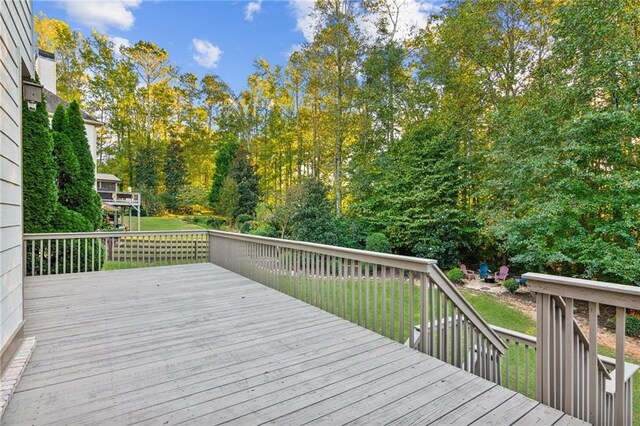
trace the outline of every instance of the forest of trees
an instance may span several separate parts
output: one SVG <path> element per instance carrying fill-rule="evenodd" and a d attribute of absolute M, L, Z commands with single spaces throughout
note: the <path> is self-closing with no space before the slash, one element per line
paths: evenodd
<path fill-rule="evenodd" d="M 58 51 L 58 92 L 64 99 L 77 101 L 104 124 L 98 136 L 99 169 L 118 175 L 124 182 L 142 192 L 148 213 L 203 211 L 210 208 L 231 219 L 240 217 L 243 231 L 361 247 L 369 234 L 384 233 L 397 253 L 434 258 L 446 266 L 483 261 L 511 264 L 514 268 L 640 284 L 640 6 L 636 0 L 539 1 L 535 0 L 449 0 L 423 27 L 404 32 L 398 19 L 403 0 L 319 0 L 314 7 L 317 25 L 313 40 L 291 54 L 285 67 L 258 58 L 244 90 L 235 94 L 218 76 L 181 73 L 164 49 L 147 40 L 117 50 L 106 35 L 74 33 L 66 23 L 40 15 L 35 19 L 39 48 Z"/>

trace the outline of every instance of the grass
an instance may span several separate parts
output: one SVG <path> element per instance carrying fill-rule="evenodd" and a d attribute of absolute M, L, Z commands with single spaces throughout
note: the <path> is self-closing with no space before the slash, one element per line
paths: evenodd
<path fill-rule="evenodd" d="M 163 231 L 186 230 L 194 230 L 205 229 L 197 225 L 187 222 L 180 217 L 141 217 L 141 231 Z M 132 231 L 137 231 L 137 221 L 135 218 L 132 222 Z M 125 222 L 128 224 L 128 217 Z"/>

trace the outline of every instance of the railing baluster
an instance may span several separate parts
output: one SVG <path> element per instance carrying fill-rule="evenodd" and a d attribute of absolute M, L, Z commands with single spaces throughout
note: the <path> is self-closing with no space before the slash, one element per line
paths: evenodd
<path fill-rule="evenodd" d="M 347 285 L 348 265 L 348 261 L 341 257 L 340 260 L 341 287 L 343 295 L 342 310 L 342 317 L 347 320 L 348 312 L 348 290 Z"/>
<path fill-rule="evenodd" d="M 365 317 L 365 328 L 371 327 L 370 312 L 370 284 L 369 280 L 370 270 L 371 263 L 364 263 L 365 277 L 364 275 L 365 297 L 365 310 L 366 308 Z"/>
<path fill-rule="evenodd" d="M 428 353 L 432 356 L 436 356 L 435 335 L 434 322 L 435 324 L 435 305 L 434 288 L 434 284 L 431 278 L 429 278 L 429 285 L 428 294 L 429 302 L 428 306 L 430 322 L 429 320 L 429 351 Z"/>
<path fill-rule="evenodd" d="M 373 268 L 371 272 L 372 272 L 371 283 L 370 285 L 372 289 L 373 297 L 373 302 L 372 315 L 373 331 L 379 332 L 378 315 L 379 311 L 378 298 L 378 264 L 374 263 L 372 265 Z"/>
<path fill-rule="evenodd" d="M 396 325 L 395 316 L 396 294 L 396 268 L 390 268 L 390 283 L 391 299 L 391 303 L 390 310 L 391 308 L 390 317 L 390 338 L 395 341 L 395 333 Z"/>
<path fill-rule="evenodd" d="M 41 238 L 40 242 L 39 255 L 38 275 L 43 275 L 43 265 L 44 263 L 43 258 L 44 246 L 44 242 Z"/>
<path fill-rule="evenodd" d="M 413 336 L 414 328 L 413 324 L 414 320 L 413 310 L 414 306 L 413 307 L 414 288 L 415 286 L 413 280 L 413 271 L 409 271 L 409 319 L 408 317 L 409 323 L 409 346 L 413 349 L 415 348 L 415 344 Z"/>
<path fill-rule="evenodd" d="M 51 241 L 49 238 L 47 241 L 47 275 L 50 275 L 51 273 L 51 257 L 52 259 L 51 250 Z"/>
<path fill-rule="evenodd" d="M 405 317 L 405 299 L 406 283 L 404 269 L 398 269 L 398 282 L 400 290 L 400 298 L 399 328 L 399 341 L 404 343 Z"/>
<path fill-rule="evenodd" d="M 422 353 L 427 353 L 427 307 L 427 282 L 425 274 L 421 272 L 419 275 L 420 281 L 420 349 Z"/>

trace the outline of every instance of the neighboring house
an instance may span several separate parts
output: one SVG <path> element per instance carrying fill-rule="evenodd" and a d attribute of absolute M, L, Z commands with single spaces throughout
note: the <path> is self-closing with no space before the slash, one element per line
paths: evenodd
<path fill-rule="evenodd" d="M 58 105 L 62 104 L 65 108 L 68 107 L 68 102 L 59 97 L 56 90 L 57 78 L 55 54 L 38 49 L 38 54 L 35 63 L 35 68 L 41 83 L 44 87 L 44 92 L 49 116 L 51 119 Z M 104 125 L 85 111 L 81 111 L 94 164 L 97 164 L 97 129 Z"/>
<path fill-rule="evenodd" d="M 132 216 L 135 211 L 137 218 L 138 230 L 140 230 L 140 210 L 141 198 L 139 193 L 132 193 L 130 187 L 127 192 L 119 191 L 118 185 L 122 183 L 119 178 L 112 174 L 100 173 L 96 174 L 97 189 L 102 201 L 102 206 L 107 215 L 113 214 L 113 226 L 118 227 L 124 224 L 124 220 L 128 212 L 129 224 L 128 229 L 132 230 Z"/>
<path fill-rule="evenodd" d="M 0 1 L 0 314 L 0 371 L 4 370 L 23 340 L 24 315 L 23 308 L 23 264 L 22 175 L 22 128 L 23 80 L 35 78 L 34 66 L 33 15 L 31 0 Z"/>

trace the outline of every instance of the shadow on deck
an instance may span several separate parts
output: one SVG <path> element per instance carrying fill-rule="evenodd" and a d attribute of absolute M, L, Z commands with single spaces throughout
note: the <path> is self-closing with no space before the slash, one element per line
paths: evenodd
<path fill-rule="evenodd" d="M 395 342 L 366 329 L 213 264 L 201 264 L 25 278 L 25 335 L 37 337 L 38 345 L 17 390 L 4 415 L 3 424 L 61 424 L 94 423 L 117 424 L 218 424 L 227 422 L 244 425 L 265 423 L 378 424 L 396 423 L 479 424 L 576 424 L 581 422 L 519 394 Z"/>

